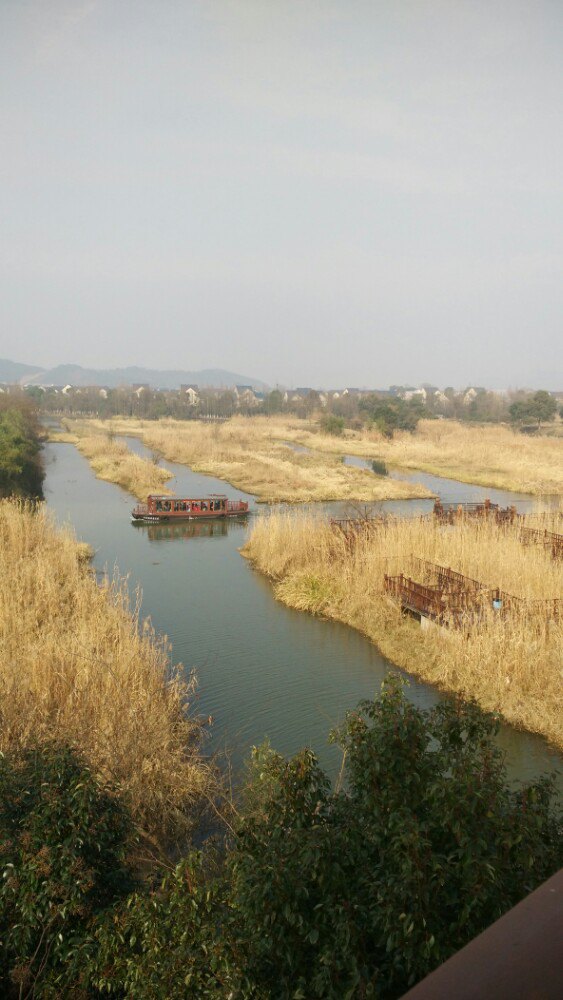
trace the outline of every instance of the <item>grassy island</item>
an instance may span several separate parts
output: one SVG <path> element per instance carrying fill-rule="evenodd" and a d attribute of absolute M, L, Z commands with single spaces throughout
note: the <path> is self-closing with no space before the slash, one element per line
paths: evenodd
<path fill-rule="evenodd" d="M 523 546 L 516 526 L 500 527 L 493 522 L 462 519 L 459 524 L 443 526 L 430 519 L 391 519 L 374 530 L 359 535 L 353 546 L 327 523 L 306 516 L 297 518 L 278 513 L 257 522 L 244 552 L 273 581 L 276 596 L 287 605 L 348 623 L 368 635 L 392 662 L 440 688 L 476 698 L 484 709 L 499 711 L 511 722 L 544 735 L 559 747 L 563 747 L 563 688 L 562 681 L 563 618 L 547 620 L 543 602 L 563 595 L 563 563 L 539 545 Z M 477 626 L 463 629 L 421 628 L 417 622 L 405 617 L 384 591 L 384 575 L 404 574 L 420 580 L 420 559 L 440 564 L 528 601 L 523 610 L 501 618 L 492 613 Z M 543 518 L 540 525 L 562 532 L 562 515 Z M 540 523 L 532 514 L 523 521 L 531 527 Z"/>
<path fill-rule="evenodd" d="M 395 431 L 392 438 L 387 438 L 376 429 L 346 430 L 341 438 L 323 433 L 317 422 L 285 418 L 277 421 L 278 427 L 276 433 L 288 440 L 325 453 L 347 453 L 371 459 L 376 458 L 383 460 L 391 467 L 421 471 L 474 484 L 536 495 L 554 494 L 563 496 L 563 438 L 525 435 L 506 425 L 470 425 L 451 420 L 420 420 L 415 431 Z"/>
<path fill-rule="evenodd" d="M 103 427 L 92 427 L 89 421 L 76 421 L 64 420 L 64 432 L 51 432 L 50 441 L 73 443 L 87 459 L 98 478 L 117 484 L 144 502 L 150 493 L 170 493 L 164 484 L 173 476 L 170 472 L 151 461 L 134 454 L 124 442 L 117 440 L 113 434 Z"/>
<path fill-rule="evenodd" d="M 297 452 L 281 439 L 285 423 L 263 417 L 236 417 L 223 423 L 166 419 L 151 421 L 117 418 L 108 423 L 94 419 L 79 424 L 97 438 L 107 433 L 108 425 L 115 434 L 130 434 L 140 437 L 145 444 L 168 460 L 188 465 L 195 471 L 218 477 L 247 492 L 256 495 L 258 501 L 296 503 L 345 500 L 363 502 L 432 496 L 429 490 L 418 484 L 405 482 L 365 470 L 344 465 L 341 457 L 345 450 L 343 445 L 339 454 L 316 451 L 309 453 Z M 68 425 L 74 433 L 76 425 L 69 420 Z M 79 439 L 76 446 L 84 448 Z"/>

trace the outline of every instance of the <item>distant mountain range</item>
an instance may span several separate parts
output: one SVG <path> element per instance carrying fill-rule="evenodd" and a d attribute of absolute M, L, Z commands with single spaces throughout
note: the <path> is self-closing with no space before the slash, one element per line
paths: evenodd
<path fill-rule="evenodd" d="M 261 380 L 222 369 L 206 369 L 199 371 L 171 370 L 162 371 L 133 366 L 114 369 L 89 369 L 73 364 L 59 365 L 49 369 L 0 359 L 0 382 L 39 385 L 62 385 L 87 386 L 98 385 L 110 388 L 137 383 L 145 383 L 154 388 L 177 389 L 182 384 L 196 384 L 201 387 L 216 386 L 249 385 L 258 390 L 268 389 L 267 384 Z"/>

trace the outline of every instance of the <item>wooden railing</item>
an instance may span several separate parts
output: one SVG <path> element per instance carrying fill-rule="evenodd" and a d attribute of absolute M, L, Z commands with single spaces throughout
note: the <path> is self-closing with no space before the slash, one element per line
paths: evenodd
<path fill-rule="evenodd" d="M 545 529 L 536 529 L 522 526 L 520 529 L 520 539 L 523 544 L 537 544 L 541 545 L 550 551 L 553 558 L 563 558 L 563 534 L 559 534 Z"/>
<path fill-rule="evenodd" d="M 492 517 L 497 524 L 512 524 L 519 516 L 514 506 L 503 508 L 487 499 L 481 503 L 444 503 L 439 499 L 435 502 L 433 512 L 435 517 L 443 523 L 453 524 L 457 518 L 464 516 L 477 518 Z"/>
<path fill-rule="evenodd" d="M 490 588 L 451 570 L 447 570 L 446 586 L 422 584 L 402 574 L 392 576 L 384 574 L 384 591 L 400 602 L 402 608 L 448 626 L 459 627 L 480 622 L 492 609 L 503 618 L 516 612 L 523 614 L 531 613 L 535 618 L 538 614 L 544 622 L 560 620 L 563 616 L 563 598 L 529 600 L 512 595 L 498 588 Z M 459 579 L 468 581 L 467 587 L 460 586 Z M 444 570 L 443 566 L 434 568 Z"/>

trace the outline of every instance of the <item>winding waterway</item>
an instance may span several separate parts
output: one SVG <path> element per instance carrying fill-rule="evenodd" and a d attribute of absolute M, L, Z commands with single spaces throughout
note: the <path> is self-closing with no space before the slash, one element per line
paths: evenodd
<path fill-rule="evenodd" d="M 45 498 L 60 522 L 71 522 L 78 537 L 94 546 L 96 570 L 127 574 L 131 592 L 142 589 L 142 615 L 150 617 L 157 632 L 170 640 L 172 660 L 197 671 L 199 682 L 197 712 L 214 717 L 209 747 L 228 753 L 236 772 L 250 748 L 267 737 L 278 751 L 290 755 L 305 745 L 313 747 L 333 776 L 340 765 L 340 753 L 326 742 L 328 733 L 360 699 L 374 696 L 391 665 L 364 636 L 347 627 L 289 609 L 274 600 L 270 584 L 239 555 L 253 517 L 268 515 L 251 497 L 215 478 L 196 474 L 184 466 L 163 462 L 175 475 L 168 485 L 179 495 L 193 496 L 227 492 L 230 497 L 250 500 L 252 514 L 248 521 L 145 525 L 132 524 L 128 513 L 135 500 L 117 486 L 96 479 L 88 464 L 72 444 L 51 443 L 46 446 Z M 541 739 L 506 726 L 499 733 L 512 776 L 522 780 L 560 767 L 561 757 Z M 431 706 L 441 696 L 432 688 L 410 678 L 409 696 L 420 706 Z M 459 490 L 455 499 L 474 499 L 477 488 L 440 479 L 445 496 Z M 428 509 L 432 501 L 396 501 L 382 505 L 393 511 Z M 129 438 L 128 445 L 143 455 L 151 453 L 136 439 Z M 345 504 L 330 504 L 330 513 L 345 512 Z M 423 482 L 429 477 L 408 473 L 408 478 Z M 479 489 L 479 499 L 495 492 Z M 314 505 L 322 513 L 326 505 Z M 533 502 L 526 496 L 521 504 Z"/>

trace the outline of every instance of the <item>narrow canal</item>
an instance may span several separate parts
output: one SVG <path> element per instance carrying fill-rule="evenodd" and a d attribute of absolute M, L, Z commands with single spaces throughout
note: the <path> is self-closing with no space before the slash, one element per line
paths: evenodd
<path fill-rule="evenodd" d="M 327 743 L 328 732 L 360 699 L 373 697 L 391 666 L 368 640 L 348 627 L 288 609 L 274 600 L 270 584 L 239 555 L 254 516 L 267 516 L 267 511 L 255 504 L 253 498 L 216 479 L 191 472 L 187 467 L 163 462 L 176 477 L 167 485 L 179 495 L 193 496 L 224 492 L 250 501 L 252 512 L 248 525 L 245 521 L 148 525 L 131 524 L 129 513 L 135 500 L 117 486 L 96 479 L 87 462 L 71 444 L 53 443 L 46 445 L 45 497 L 60 523 L 71 523 L 78 537 L 95 547 L 94 568 L 127 575 L 132 595 L 139 586 L 142 592 L 142 616 L 149 616 L 158 634 L 169 637 L 172 661 L 198 673 L 199 689 L 196 711 L 214 719 L 210 748 L 228 753 L 236 772 L 251 747 L 268 737 L 275 749 L 290 755 L 305 745 L 315 748 L 323 765 L 334 775 L 341 764 L 338 751 Z M 525 779 L 560 767 L 561 759 L 543 740 L 504 725 L 500 737 L 513 778 Z M 410 696 L 419 706 L 431 706 L 440 697 L 435 690 L 410 678 Z M 139 441 L 128 439 L 129 445 L 142 454 L 148 453 Z M 344 505 L 330 505 L 331 513 L 344 512 Z M 417 507 L 430 501 L 409 501 Z"/>

